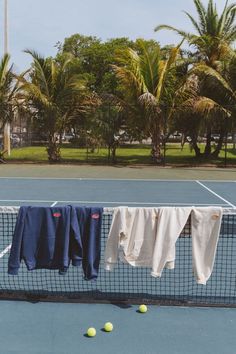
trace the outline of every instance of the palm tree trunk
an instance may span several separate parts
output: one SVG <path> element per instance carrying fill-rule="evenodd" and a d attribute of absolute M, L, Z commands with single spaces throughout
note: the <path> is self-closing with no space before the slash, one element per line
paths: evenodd
<path fill-rule="evenodd" d="M 197 136 L 191 136 L 191 147 L 194 151 L 195 152 L 195 156 L 196 158 L 200 158 L 201 156 L 200 148 L 198 147 L 197 140 Z"/>
<path fill-rule="evenodd" d="M 206 140 L 207 138 L 206 143 L 206 144 L 204 152 L 204 155 L 206 158 L 210 156 L 211 152 L 211 128 L 208 127 L 207 131 Z"/>
<path fill-rule="evenodd" d="M 160 164 L 163 160 L 161 152 L 161 149 L 160 144 L 156 143 L 152 143 L 153 146 L 152 147 L 151 153 L 152 159 L 156 164 Z"/>
<path fill-rule="evenodd" d="M 108 162 L 110 162 L 111 152 L 111 147 L 109 143 L 108 148 L 108 157 L 107 155 L 108 159 Z"/>
<path fill-rule="evenodd" d="M 161 150 L 161 145 L 162 141 L 161 136 L 161 132 L 160 125 L 158 120 L 155 120 L 154 124 L 153 125 L 151 133 L 152 145 L 151 155 L 152 159 L 155 164 L 159 164 L 163 162 L 163 158 Z"/>
<path fill-rule="evenodd" d="M 112 148 L 111 153 L 112 151 L 112 163 L 115 164 L 116 162 L 116 150 L 117 146 L 113 145 Z"/>
<path fill-rule="evenodd" d="M 48 159 L 50 163 L 53 163 L 60 162 L 61 158 L 60 145 L 56 136 L 55 135 L 50 133 L 49 136 L 48 141 L 48 145 L 46 149 L 48 154 Z"/>
<path fill-rule="evenodd" d="M 234 122 L 232 130 L 232 137 L 233 151 L 235 151 L 236 149 L 236 125 Z"/>
<path fill-rule="evenodd" d="M 212 152 L 211 156 L 214 158 L 218 158 L 220 152 L 222 148 L 223 143 L 225 134 L 225 130 L 226 129 L 222 128 L 220 134 L 219 140 L 215 150 Z"/>

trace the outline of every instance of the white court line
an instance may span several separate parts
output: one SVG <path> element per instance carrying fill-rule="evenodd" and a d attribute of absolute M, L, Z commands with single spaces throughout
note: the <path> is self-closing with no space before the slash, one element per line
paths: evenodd
<path fill-rule="evenodd" d="M 230 206 L 233 208 L 236 208 L 236 206 L 224 198 L 222 197 L 218 194 L 209 188 L 199 181 L 196 181 L 196 182 L 212 194 L 216 196 L 218 198 L 225 202 Z"/>
<path fill-rule="evenodd" d="M 123 181 L 152 182 L 198 182 L 194 179 L 143 179 L 137 179 L 131 178 L 133 179 L 123 178 L 89 178 L 81 177 L 83 178 L 77 177 L 70 177 L 66 178 L 60 177 L 0 177 L 0 179 L 15 180 L 63 180 L 67 180 L 92 181 Z M 236 183 L 236 180 L 200 180 L 203 182 L 212 182 L 231 183 Z"/>
<path fill-rule="evenodd" d="M 7 253 L 10 251 L 12 245 L 10 243 L 0 254 L 0 258 L 1 258 Z"/>
<path fill-rule="evenodd" d="M 14 199 L 0 199 L 0 202 L 21 202 L 28 203 L 28 202 L 32 203 L 36 202 L 37 203 L 48 203 L 52 204 L 52 200 L 30 200 L 18 199 L 12 200 Z"/>
<path fill-rule="evenodd" d="M 59 201 L 56 201 L 50 205 L 50 207 L 54 207 L 58 202 Z"/>
<path fill-rule="evenodd" d="M 140 202 L 120 201 L 111 201 L 113 202 L 107 201 L 95 201 L 89 200 L 91 201 L 86 201 L 78 200 L 80 201 L 66 200 L 59 200 L 55 203 L 74 203 L 89 204 L 87 203 L 94 204 L 115 204 L 124 205 L 128 204 L 135 205 L 174 205 L 172 206 L 179 205 L 191 205 L 191 206 L 195 205 L 202 206 L 206 205 L 207 206 L 214 205 L 225 206 L 229 206 L 228 202 L 224 204 L 223 203 L 219 204 L 199 203 L 177 203 L 179 202 L 174 203 L 160 202 L 156 203 L 144 202 Z M 53 201 L 45 200 L 6 200 L 0 199 L 0 202 L 7 202 L 12 203 L 16 202 L 37 203 L 50 203 Z"/>

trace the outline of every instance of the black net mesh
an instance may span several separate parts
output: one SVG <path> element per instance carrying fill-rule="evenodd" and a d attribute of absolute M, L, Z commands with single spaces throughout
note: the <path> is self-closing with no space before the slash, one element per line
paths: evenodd
<path fill-rule="evenodd" d="M 164 270 L 161 278 L 153 278 L 150 274 L 150 268 L 137 268 L 118 262 L 113 272 L 105 271 L 103 265 L 105 245 L 112 218 L 112 212 L 104 212 L 102 231 L 102 250 L 99 274 L 97 281 L 84 281 L 81 267 L 70 267 L 66 275 L 59 275 L 57 270 L 40 270 L 28 271 L 23 261 L 18 276 L 9 276 L 7 271 L 9 251 L 15 224 L 17 212 L 0 212 L 0 260 L 1 264 L 0 281 L 0 298 L 31 299 L 54 301 L 101 302 L 142 302 L 180 305 L 225 306 L 236 307 L 236 214 L 225 214 L 223 218 L 220 236 L 213 273 L 206 286 L 198 285 L 192 273 L 192 252 L 190 226 L 190 222 L 187 223 L 176 245 L 176 261 L 174 270 Z"/>

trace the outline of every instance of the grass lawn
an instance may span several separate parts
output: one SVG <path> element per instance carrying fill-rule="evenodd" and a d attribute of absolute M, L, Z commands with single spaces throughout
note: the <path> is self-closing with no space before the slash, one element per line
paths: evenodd
<path fill-rule="evenodd" d="M 104 164 L 108 164 L 108 151 L 104 147 L 92 153 L 85 148 L 75 148 L 67 146 L 61 149 L 62 162 L 96 163 Z M 117 148 L 117 162 L 121 164 L 148 164 L 152 163 L 150 156 L 150 146 L 140 145 L 132 145 L 128 146 Z M 186 144 L 182 150 L 180 144 L 168 144 L 166 152 L 166 164 L 193 165 L 206 164 L 206 161 L 200 161 L 195 158 L 194 152 L 190 150 L 189 146 Z M 47 154 L 44 146 L 38 146 L 34 147 L 25 147 L 12 149 L 11 156 L 6 159 L 9 161 L 36 162 L 47 162 Z M 229 147 L 227 153 L 227 163 L 231 165 L 236 163 L 236 151 Z M 224 151 L 221 151 L 219 159 L 215 160 L 207 161 L 207 163 L 222 165 L 224 164 Z M 203 148 L 204 144 L 200 147 Z"/>

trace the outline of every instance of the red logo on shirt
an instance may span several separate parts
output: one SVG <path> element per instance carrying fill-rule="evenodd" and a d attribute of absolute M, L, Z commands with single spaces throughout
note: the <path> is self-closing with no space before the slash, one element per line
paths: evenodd
<path fill-rule="evenodd" d="M 92 218 L 95 219 L 99 219 L 100 215 L 97 213 L 93 214 L 92 213 Z"/>
<path fill-rule="evenodd" d="M 55 217 L 60 217 L 61 215 L 61 213 L 57 212 L 52 215 Z"/>

